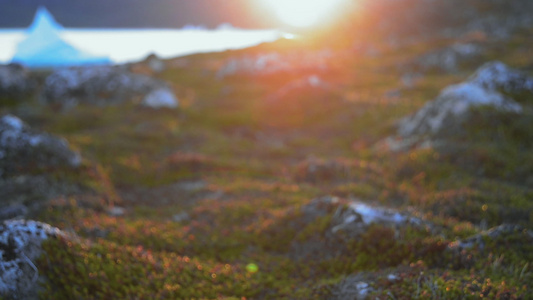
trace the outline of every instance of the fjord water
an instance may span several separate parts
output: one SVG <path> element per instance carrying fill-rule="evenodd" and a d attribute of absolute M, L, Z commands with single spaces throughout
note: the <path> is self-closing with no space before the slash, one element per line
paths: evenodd
<path fill-rule="evenodd" d="M 281 35 L 280 31 L 268 29 L 254 30 L 223 27 L 214 30 L 204 29 L 71 29 L 67 28 L 60 31 L 60 36 L 68 43 L 91 54 L 109 57 L 112 62 L 116 64 L 140 60 L 153 53 L 163 58 L 175 57 L 197 53 L 222 51 L 232 49 L 240 49 L 279 39 Z M 4 64 L 10 62 L 16 51 L 17 45 L 26 38 L 27 33 L 25 29 L 0 29 L 0 63 Z"/>

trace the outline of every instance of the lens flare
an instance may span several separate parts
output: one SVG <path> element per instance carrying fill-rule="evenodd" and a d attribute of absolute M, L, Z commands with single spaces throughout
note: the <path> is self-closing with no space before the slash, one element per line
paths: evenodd
<path fill-rule="evenodd" d="M 261 0 L 265 5 L 274 11 L 274 12 L 280 20 L 289 25 L 296 27 L 310 27 L 324 20 L 336 9 L 343 0 Z"/>

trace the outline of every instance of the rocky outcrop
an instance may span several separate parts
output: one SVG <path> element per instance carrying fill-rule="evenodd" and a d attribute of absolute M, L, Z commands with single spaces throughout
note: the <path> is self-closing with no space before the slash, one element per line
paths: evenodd
<path fill-rule="evenodd" d="M 510 94 L 525 92 L 533 92 L 533 78 L 522 72 L 509 67 L 503 63 L 498 61 L 494 61 L 485 64 L 472 75 L 468 80 L 468 82 L 478 85 L 487 90 L 498 91 Z"/>
<path fill-rule="evenodd" d="M 27 94 L 33 90 L 36 86 L 35 81 L 30 78 L 30 74 L 28 70 L 22 66 L 17 64 L 11 64 L 7 65 L 0 65 L 0 100 L 15 100 L 22 96 Z"/>
<path fill-rule="evenodd" d="M 16 299 L 28 299 L 37 298 L 37 291 L 39 276 L 39 272 L 33 261 L 42 254 L 41 243 L 45 240 L 50 238 L 67 237 L 64 233 L 57 228 L 51 226 L 40 222 L 28 220 L 12 220 L 0 222 L 0 297 L 6 297 Z"/>
<path fill-rule="evenodd" d="M 525 74 L 509 67 L 500 62 L 490 62 L 482 66 L 469 78 L 465 82 L 445 88 L 435 100 L 429 102 L 413 115 L 403 119 L 399 124 L 398 131 L 398 139 L 390 138 L 388 142 L 392 150 L 400 150 L 408 148 L 416 144 L 426 144 L 430 141 L 451 136 L 464 130 L 463 125 L 468 120 L 470 111 L 474 108 L 483 106 L 510 113 L 520 113 L 530 104 L 516 101 L 511 96 L 526 93 L 533 93 L 533 79 Z"/>
<path fill-rule="evenodd" d="M 33 172 L 37 170 L 54 168 L 69 167 L 78 167 L 81 163 L 81 158 L 79 154 L 71 150 L 65 140 L 46 133 L 39 132 L 32 129 L 20 119 L 12 115 L 6 115 L 0 118 L 0 178 L 13 176 L 29 171 Z"/>
<path fill-rule="evenodd" d="M 345 245 L 347 241 L 353 240 L 365 234 L 372 225 L 378 225 L 390 228 L 399 236 L 399 229 L 406 226 L 411 226 L 425 228 L 430 225 L 425 221 L 391 209 L 371 205 L 356 199 L 341 199 L 336 197 L 324 196 L 313 200 L 298 211 L 284 227 L 297 229 L 299 231 L 321 220 L 328 219 L 328 224 L 321 236 L 312 236 L 305 240 L 293 240 L 290 245 L 289 255 L 294 259 L 314 257 L 321 259 L 332 257 L 339 255 L 346 255 Z"/>
<path fill-rule="evenodd" d="M 84 67 L 68 68 L 57 70 L 46 78 L 44 86 L 40 96 L 41 102 L 52 104 L 56 104 L 64 108 L 73 107 L 80 103 L 99 105 L 110 105 L 122 103 L 129 101 L 136 101 L 148 106 L 157 107 L 176 107 L 178 103 L 171 89 L 164 82 L 145 75 L 132 73 L 120 67 L 104 66 L 95 66 L 91 67 Z"/>

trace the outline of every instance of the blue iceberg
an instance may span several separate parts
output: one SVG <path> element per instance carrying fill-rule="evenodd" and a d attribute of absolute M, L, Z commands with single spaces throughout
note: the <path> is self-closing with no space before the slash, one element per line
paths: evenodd
<path fill-rule="evenodd" d="M 61 38 L 60 32 L 64 29 L 44 7 L 40 7 L 37 11 L 34 19 L 27 31 L 27 38 L 18 44 L 14 55 L 11 62 L 21 64 L 31 68 L 44 68 L 80 65 L 110 64 L 111 60 L 107 57 L 93 55 L 71 45 Z"/>

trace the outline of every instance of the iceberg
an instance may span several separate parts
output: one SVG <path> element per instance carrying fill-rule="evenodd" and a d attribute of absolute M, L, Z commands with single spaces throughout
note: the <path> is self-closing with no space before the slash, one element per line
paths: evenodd
<path fill-rule="evenodd" d="M 107 57 L 94 55 L 73 46 L 61 38 L 60 32 L 64 29 L 44 7 L 39 7 L 34 18 L 33 22 L 27 30 L 27 37 L 18 44 L 14 55 L 11 62 L 21 64 L 31 68 L 41 68 L 58 67 L 78 65 L 110 64 L 111 60 Z"/>

